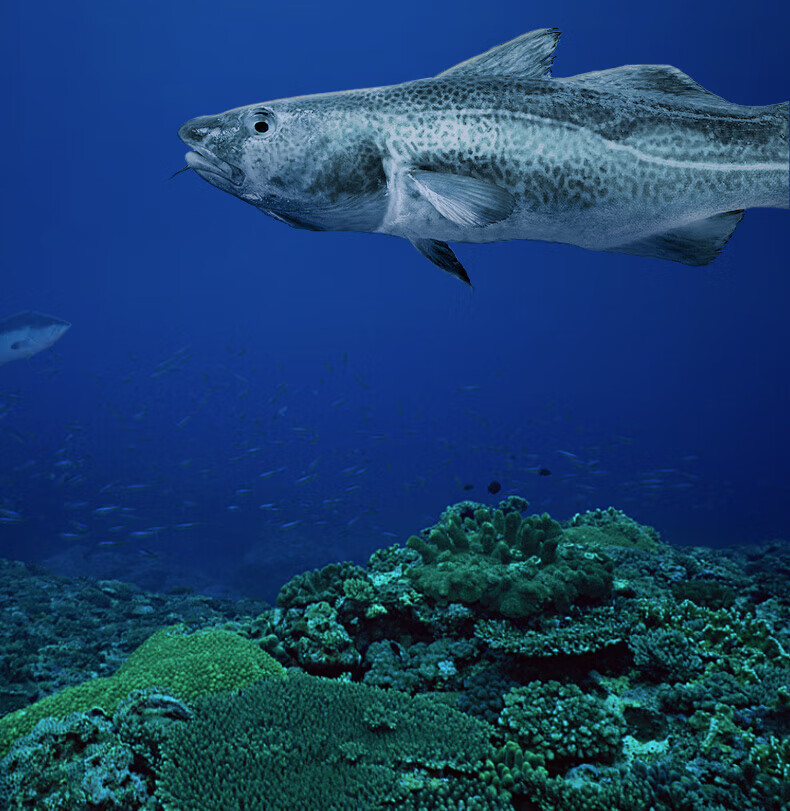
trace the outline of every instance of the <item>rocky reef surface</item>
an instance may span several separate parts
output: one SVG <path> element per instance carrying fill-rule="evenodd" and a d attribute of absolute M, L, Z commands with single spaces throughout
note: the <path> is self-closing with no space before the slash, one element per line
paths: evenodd
<path fill-rule="evenodd" d="M 187 594 L 150 594 L 116 581 L 65 580 L 11 561 L 0 565 L 0 807 L 86 809 L 431 809 L 784 809 L 790 804 L 790 545 L 781 542 L 738 549 L 676 548 L 662 542 L 657 532 L 612 508 L 582 513 L 563 523 L 529 512 L 525 500 L 510 496 L 495 509 L 467 501 L 449 507 L 435 524 L 398 545 L 376 551 L 365 566 L 344 562 L 300 574 L 282 587 L 275 608 Z"/>

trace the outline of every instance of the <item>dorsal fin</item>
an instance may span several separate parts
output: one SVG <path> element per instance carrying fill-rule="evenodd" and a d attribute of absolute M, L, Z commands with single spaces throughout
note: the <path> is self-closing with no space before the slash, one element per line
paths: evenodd
<path fill-rule="evenodd" d="M 717 105 L 723 104 L 731 107 L 731 103 L 707 90 L 677 68 L 669 65 L 627 65 L 621 67 L 600 71 L 586 73 L 558 80 L 565 83 L 582 85 L 602 90 L 658 94 L 684 98 L 690 101 Z"/>
<path fill-rule="evenodd" d="M 437 75 L 441 77 L 458 77 L 467 76 L 488 77 L 504 75 L 526 79 L 537 79 L 549 76 L 560 33 L 557 29 L 542 28 L 529 32 L 452 67 Z"/>

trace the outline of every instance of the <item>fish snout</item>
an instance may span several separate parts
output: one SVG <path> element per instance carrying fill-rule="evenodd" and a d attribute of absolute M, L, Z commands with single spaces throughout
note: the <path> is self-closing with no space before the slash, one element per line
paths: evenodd
<path fill-rule="evenodd" d="M 222 116 L 203 116 L 186 121 L 178 130 L 178 136 L 191 150 L 185 157 L 187 166 L 195 171 L 202 177 L 215 185 L 223 187 L 227 184 L 234 188 L 240 187 L 244 180 L 244 173 L 240 168 L 226 160 L 217 153 L 227 153 L 228 139 L 224 130 L 224 121 Z"/>
<path fill-rule="evenodd" d="M 191 146 L 198 145 L 206 141 L 209 136 L 217 131 L 221 126 L 220 119 L 216 116 L 202 116 L 190 120 L 184 123 L 178 130 L 178 136 L 186 145 Z"/>

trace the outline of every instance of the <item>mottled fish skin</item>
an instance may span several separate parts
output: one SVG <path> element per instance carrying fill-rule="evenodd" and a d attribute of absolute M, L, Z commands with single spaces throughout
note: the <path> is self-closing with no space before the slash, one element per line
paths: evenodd
<path fill-rule="evenodd" d="M 735 105 L 705 91 L 676 69 L 665 66 L 629 66 L 565 79 L 470 74 L 454 68 L 440 76 L 392 86 L 299 97 L 251 105 L 186 122 L 178 134 L 194 151 L 186 159 L 205 179 L 292 226 L 317 230 L 352 230 L 385 233 L 409 239 L 432 261 L 459 276 L 425 241 L 482 243 L 516 239 L 537 239 L 703 264 L 715 257 L 747 207 L 788 207 L 788 104 L 754 107 Z M 677 250 L 685 227 L 736 211 L 709 251 Z M 668 233 L 669 249 L 644 248 L 645 242 Z M 452 198 L 456 186 L 461 190 L 460 210 Z M 253 129 L 264 120 L 265 132 Z"/>

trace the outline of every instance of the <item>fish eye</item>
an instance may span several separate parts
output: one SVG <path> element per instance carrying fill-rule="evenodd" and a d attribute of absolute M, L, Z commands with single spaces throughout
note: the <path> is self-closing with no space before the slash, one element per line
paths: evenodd
<path fill-rule="evenodd" d="M 254 134 L 259 135 L 265 135 L 271 133 L 274 128 L 274 117 L 269 111 L 259 110 L 251 114 L 249 124 Z"/>

